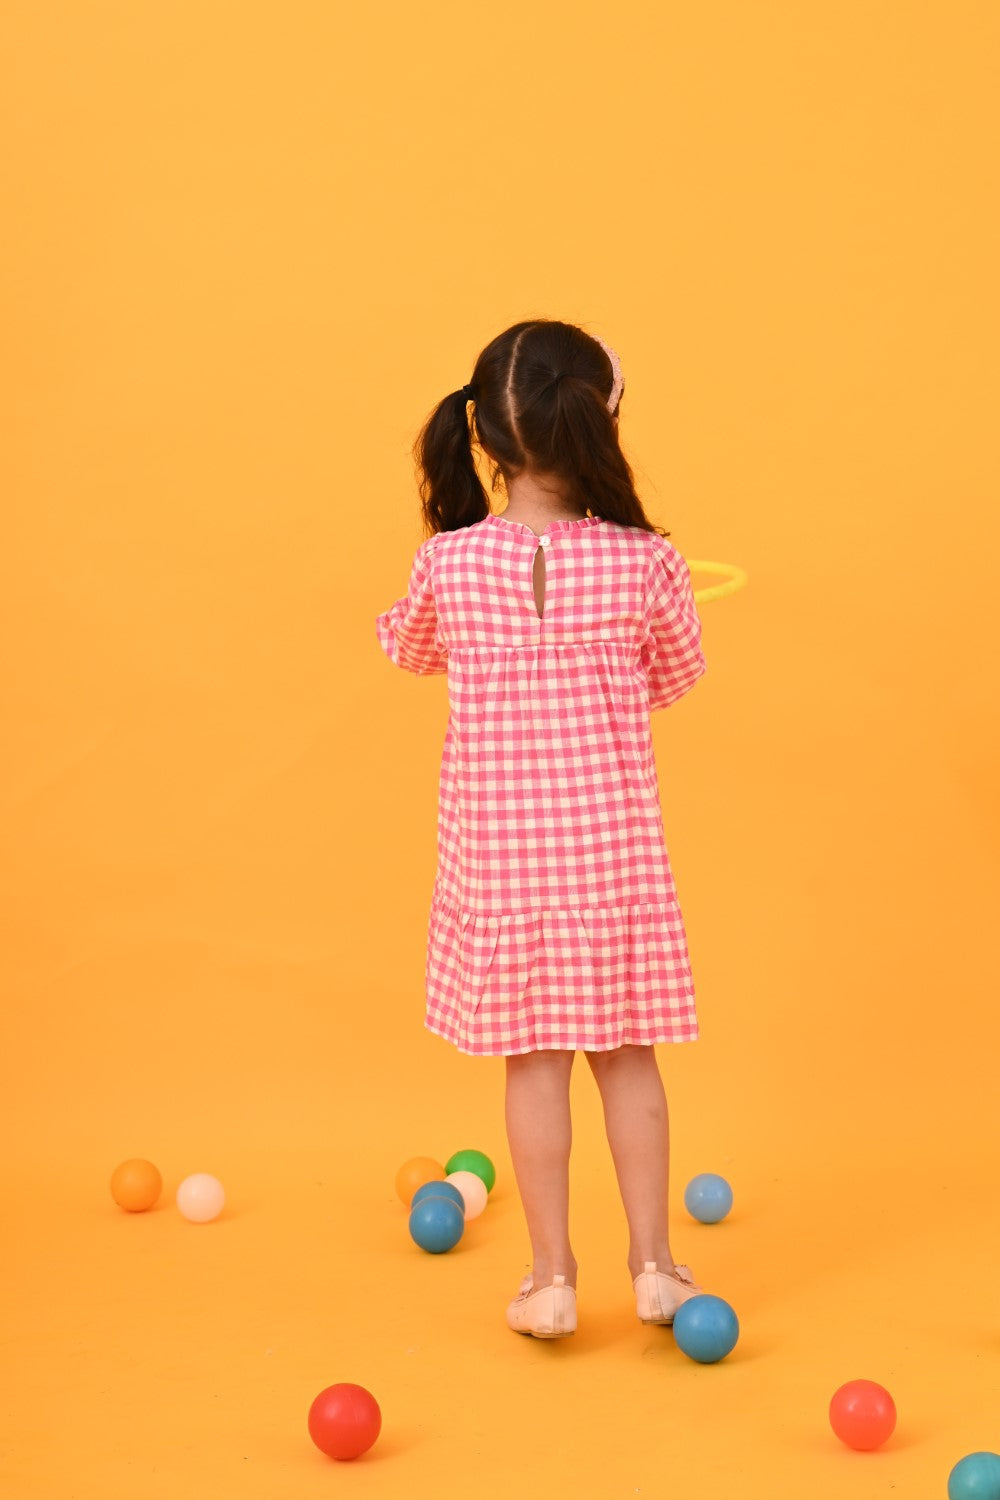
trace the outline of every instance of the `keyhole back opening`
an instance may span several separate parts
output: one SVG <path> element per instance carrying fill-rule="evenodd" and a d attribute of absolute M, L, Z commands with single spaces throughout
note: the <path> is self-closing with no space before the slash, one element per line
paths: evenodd
<path fill-rule="evenodd" d="M 544 617 L 546 578 L 545 550 L 540 544 L 536 549 L 533 568 L 533 581 L 536 609 L 539 619 Z"/>

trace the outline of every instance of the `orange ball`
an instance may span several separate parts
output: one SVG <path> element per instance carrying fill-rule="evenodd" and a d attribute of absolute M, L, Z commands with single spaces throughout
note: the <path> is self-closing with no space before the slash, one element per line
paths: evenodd
<path fill-rule="evenodd" d="M 154 1164 L 144 1159 L 130 1159 L 118 1164 L 111 1177 L 111 1190 L 113 1198 L 124 1209 L 135 1212 L 149 1209 L 158 1201 L 162 1190 L 161 1174 Z"/>
<path fill-rule="evenodd" d="M 405 1162 L 398 1170 L 395 1181 L 396 1192 L 406 1207 L 409 1208 L 414 1194 L 424 1184 L 431 1181 L 444 1181 L 446 1176 L 444 1166 L 433 1159 L 426 1157 L 415 1157 Z"/>

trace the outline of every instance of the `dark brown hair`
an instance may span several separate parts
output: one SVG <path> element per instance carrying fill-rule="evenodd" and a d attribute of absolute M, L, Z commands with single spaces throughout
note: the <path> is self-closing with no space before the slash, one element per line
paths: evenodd
<path fill-rule="evenodd" d="M 412 450 L 418 467 L 424 524 L 428 534 L 461 529 L 486 518 L 491 508 L 474 460 L 473 437 L 493 463 L 493 488 L 501 475 L 515 477 L 525 471 L 558 478 L 567 506 L 587 510 L 607 521 L 637 527 L 667 537 L 670 533 L 650 522 L 635 491 L 632 471 L 619 445 L 615 414 L 606 407 L 614 384 L 610 359 L 598 342 L 579 327 L 554 320 L 530 320 L 513 325 L 487 345 L 477 358 L 471 379 L 474 407 L 470 425 L 466 387 L 445 397 L 428 417 Z"/>

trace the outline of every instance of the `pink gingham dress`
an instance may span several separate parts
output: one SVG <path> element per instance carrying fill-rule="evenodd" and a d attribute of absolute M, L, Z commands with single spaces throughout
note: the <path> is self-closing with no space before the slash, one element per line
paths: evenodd
<path fill-rule="evenodd" d="M 427 1028 L 471 1055 L 513 1055 L 544 1049 L 607 1051 L 622 1045 L 696 1041 L 698 1029 L 686 935 L 665 842 L 649 714 L 685 695 L 706 669 L 689 571 L 681 554 L 659 534 L 590 516 L 551 523 L 540 537 L 527 525 L 493 513 L 473 525 L 432 535 L 416 551 L 407 596 L 376 618 L 378 642 L 393 663 L 416 674 L 448 674 L 449 717 L 440 770 L 437 833 L 438 868 L 431 901 L 425 975 Z M 545 548 L 545 599 L 540 618 L 532 579 L 537 548 Z"/>

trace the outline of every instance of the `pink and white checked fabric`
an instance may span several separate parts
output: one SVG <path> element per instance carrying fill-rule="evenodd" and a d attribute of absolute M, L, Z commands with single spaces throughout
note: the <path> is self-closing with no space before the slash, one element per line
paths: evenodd
<path fill-rule="evenodd" d="M 527 525 L 492 513 L 479 523 L 428 537 L 415 555 L 407 594 L 375 621 L 380 645 L 393 663 L 418 675 L 448 673 L 449 714 L 439 781 L 437 874 L 431 899 L 425 979 L 427 1028 L 471 1055 L 512 1055 L 543 1049 L 610 1050 L 624 1044 L 694 1041 L 699 1035 L 686 935 L 666 847 L 649 715 L 684 695 L 707 669 L 687 562 L 671 543 L 657 534 L 590 516 L 551 523 L 540 537 Z M 537 549 L 545 551 L 545 600 L 539 617 L 532 578 Z"/>

